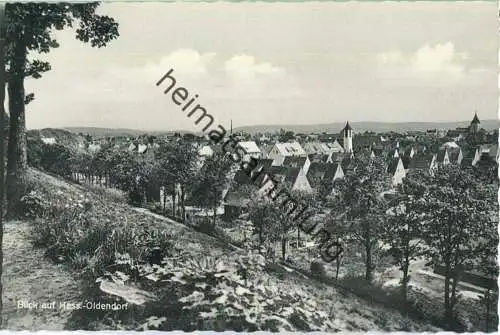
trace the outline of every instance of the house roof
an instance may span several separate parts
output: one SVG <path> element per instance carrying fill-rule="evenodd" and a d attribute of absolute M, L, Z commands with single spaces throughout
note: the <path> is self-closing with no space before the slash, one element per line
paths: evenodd
<path fill-rule="evenodd" d="M 437 161 L 441 163 L 444 161 L 444 158 L 447 152 L 447 149 L 440 149 L 437 154 Z"/>
<path fill-rule="evenodd" d="M 321 181 L 326 180 L 332 181 L 334 177 L 338 167 L 339 163 L 311 163 L 307 174 L 307 178 L 312 188 L 314 188 L 320 185 Z"/>
<path fill-rule="evenodd" d="M 279 183 L 283 183 L 287 184 L 291 187 L 295 182 L 299 174 L 301 168 L 293 167 L 272 166 L 267 170 L 269 174 L 273 176 L 275 180 Z"/>
<path fill-rule="evenodd" d="M 308 157 L 311 162 L 324 163 L 326 163 L 330 155 L 326 154 L 309 154 Z"/>
<path fill-rule="evenodd" d="M 248 154 L 261 153 L 261 151 L 257 145 L 254 141 L 241 141 L 243 142 L 238 142 L 238 146 L 242 147 L 245 151 Z"/>
<path fill-rule="evenodd" d="M 379 143 L 380 143 L 380 137 L 376 135 L 366 134 L 356 134 L 356 139 L 353 144 L 356 148 L 371 148 L 375 146 Z"/>
<path fill-rule="evenodd" d="M 390 175 L 394 175 L 397 169 L 400 159 L 398 156 L 397 158 L 393 158 L 388 162 L 387 171 Z"/>
<path fill-rule="evenodd" d="M 306 155 L 306 153 L 302 147 L 298 142 L 288 142 L 284 143 L 276 143 L 275 146 L 282 155 L 287 156 L 295 156 Z"/>
<path fill-rule="evenodd" d="M 413 156 L 413 157 L 410 161 L 408 168 L 411 169 L 426 169 L 430 168 L 434 155 L 430 154 L 417 154 Z"/>
<path fill-rule="evenodd" d="M 307 157 L 289 156 L 285 158 L 282 165 L 282 166 L 287 167 L 297 167 L 301 168 L 304 166 L 307 159 Z"/>
<path fill-rule="evenodd" d="M 461 152 L 460 148 L 457 150 L 452 150 L 449 152 L 449 156 L 450 162 L 455 163 L 459 162 L 458 161 L 459 155 L 460 157 L 460 152 Z"/>
<path fill-rule="evenodd" d="M 267 170 L 272 166 L 273 160 L 274 159 L 260 159 L 259 158 L 257 167 L 261 167 Z"/>

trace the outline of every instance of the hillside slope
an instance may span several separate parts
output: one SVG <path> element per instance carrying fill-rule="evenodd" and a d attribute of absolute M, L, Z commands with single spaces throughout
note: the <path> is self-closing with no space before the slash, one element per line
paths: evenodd
<path fill-rule="evenodd" d="M 175 247 L 182 251 L 182 255 L 193 261 L 205 260 L 208 255 L 214 257 L 223 257 L 228 263 L 241 261 L 245 257 L 245 252 L 214 238 L 168 219 L 152 215 L 143 210 L 137 210 L 124 203 L 115 200 L 104 191 L 73 184 L 35 170 L 30 170 L 31 181 L 38 199 L 65 207 L 76 205 L 77 208 L 83 201 L 89 209 L 86 213 L 89 219 L 85 221 L 86 229 L 80 229 L 78 219 L 72 220 L 70 228 L 80 235 L 81 240 L 72 242 L 77 245 L 90 234 L 93 228 L 103 224 L 113 231 L 112 236 L 122 234 L 137 233 L 137 245 L 144 234 L 155 232 L 169 237 Z M 247 286 L 248 294 L 255 294 L 259 288 L 274 291 L 273 296 L 294 295 L 295 316 L 297 310 L 302 311 L 305 319 L 313 319 L 321 317 L 324 321 L 316 321 L 321 326 L 301 325 L 299 321 L 292 324 L 290 330 L 321 329 L 328 331 L 348 330 L 355 331 L 381 330 L 434 331 L 438 329 L 424 323 L 410 319 L 397 311 L 387 309 L 382 306 L 362 299 L 354 295 L 326 285 L 292 272 L 280 274 L 262 268 L 262 272 L 250 274 L 259 279 L 263 286 Z M 115 323 L 105 322 L 107 315 L 100 318 L 94 315 L 92 320 L 82 321 L 89 312 L 79 314 L 76 310 L 73 314 L 74 323 L 69 328 L 101 329 L 113 329 L 117 327 Z M 146 319 L 167 317 L 169 312 L 162 312 L 162 303 L 148 307 L 146 302 L 146 310 L 154 311 L 152 315 L 146 315 L 142 312 L 130 317 L 130 310 L 127 323 L 120 323 L 120 329 L 137 329 Z M 147 290 L 153 295 L 165 294 L 167 279 L 153 282 L 135 281 L 128 280 L 130 289 L 137 287 Z M 150 278 L 170 271 L 175 274 L 175 266 L 168 268 L 168 264 L 156 268 L 156 273 L 146 266 L 136 268 L 140 271 L 151 270 L 146 277 Z M 274 318 L 286 321 L 287 306 L 272 306 Z M 178 320 L 168 320 L 168 326 L 160 327 L 156 324 L 152 329 L 173 330 L 167 327 L 181 328 Z M 181 299 L 169 292 L 162 301 L 184 302 L 188 297 Z M 109 300 L 111 297 L 102 292 L 95 293 L 93 299 Z M 203 321 L 204 330 L 218 328 Z M 209 318 L 210 313 L 202 312 L 197 317 Z M 192 275 L 201 276 L 199 268 L 194 268 Z M 57 299 L 59 292 L 55 291 L 52 299 Z M 111 317 L 120 318 L 124 315 L 115 314 Z M 42 329 L 46 326 L 42 324 L 36 329 Z M 222 309 L 231 309 L 225 305 L 222 305 Z M 132 270 L 126 277 L 132 277 Z M 136 311 L 145 311 L 142 307 Z"/>

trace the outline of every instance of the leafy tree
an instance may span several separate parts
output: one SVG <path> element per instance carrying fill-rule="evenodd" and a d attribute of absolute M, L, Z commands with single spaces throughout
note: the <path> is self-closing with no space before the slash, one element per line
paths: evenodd
<path fill-rule="evenodd" d="M 248 206 L 249 219 L 252 223 L 255 233 L 258 237 L 259 247 L 262 248 L 263 244 L 268 238 L 269 232 L 270 234 L 269 228 L 272 227 L 272 216 L 269 214 L 273 212 L 274 205 L 269 200 L 259 196 L 254 192 L 253 193 L 249 193 L 251 197 Z"/>
<path fill-rule="evenodd" d="M 51 67 L 48 62 L 35 59 L 28 59 L 29 52 L 47 53 L 53 48 L 59 47 L 58 43 L 51 34 L 54 30 L 62 30 L 67 27 L 73 27 L 76 23 L 76 38 L 84 42 L 90 42 L 92 47 L 102 47 L 112 40 L 118 37 L 118 24 L 110 17 L 96 14 L 98 2 L 91 3 L 9 3 L 5 5 L 6 21 L 6 49 L 5 54 L 9 104 L 9 131 L 7 177 L 7 195 L 8 201 L 7 208 L 9 215 L 17 215 L 21 209 L 20 200 L 25 190 L 25 182 L 27 167 L 26 131 L 25 118 L 25 105 L 34 99 L 33 93 L 25 95 L 24 82 L 26 77 L 40 78 L 43 72 L 49 71 Z"/>
<path fill-rule="evenodd" d="M 373 251 L 381 237 L 385 217 L 385 213 L 387 205 L 380 195 L 390 188 L 390 179 L 385 172 L 383 160 L 379 158 L 371 159 L 361 156 L 356 156 L 353 161 L 353 169 L 346 174 L 344 179 L 337 183 L 338 187 L 336 195 L 336 208 L 344 214 L 346 219 L 350 224 L 350 230 L 349 234 L 359 243 L 363 246 L 365 253 L 365 279 L 369 281 L 373 279 L 374 264 L 373 259 Z"/>
<path fill-rule="evenodd" d="M 442 264 L 445 278 L 444 295 L 445 320 L 452 325 L 454 324 L 454 308 L 457 302 L 457 285 L 463 272 L 468 268 L 477 267 L 480 259 L 491 247 L 491 240 L 499 237 L 496 231 L 498 216 L 498 209 L 495 202 L 495 187 L 486 186 L 473 177 L 470 172 L 454 166 L 449 166 L 438 170 L 433 178 L 427 175 L 428 180 L 424 184 L 429 185 L 425 194 L 427 217 L 422 228 L 426 244 L 430 247 L 425 253 L 433 258 L 434 262 Z"/>
<path fill-rule="evenodd" d="M 293 131 L 285 131 L 283 128 L 282 130 L 281 128 L 280 133 L 278 140 L 280 142 L 287 142 L 291 141 L 295 139 L 295 135 Z"/>
<path fill-rule="evenodd" d="M 230 170 L 232 162 L 228 157 L 218 153 L 206 159 L 196 178 L 195 186 L 193 188 L 192 200 L 195 204 L 205 208 L 209 208 L 213 210 L 213 229 L 216 225 L 216 211 L 223 199 L 223 192 L 228 186 L 228 174 Z"/>
<path fill-rule="evenodd" d="M 389 218 L 383 228 L 383 240 L 391 246 L 390 253 L 394 259 L 394 263 L 401 269 L 403 277 L 401 281 L 403 298 L 407 299 L 408 286 L 410 279 L 409 272 L 410 262 L 422 253 L 421 222 L 425 215 L 425 201 L 424 197 L 425 189 L 418 176 L 409 175 L 404 179 L 402 184 L 398 188 L 398 192 L 395 197 L 391 202 L 392 207 L 388 210 Z"/>
<path fill-rule="evenodd" d="M 188 188 L 192 185 L 194 178 L 199 167 L 198 153 L 195 147 L 189 143 L 180 142 L 176 143 L 169 143 L 159 148 L 155 153 L 155 160 L 160 164 L 156 168 L 161 185 L 165 187 L 167 191 L 171 194 L 173 214 L 175 217 L 176 213 L 175 201 L 178 194 L 181 213 L 181 217 L 184 222 L 185 218 L 185 202 Z"/>

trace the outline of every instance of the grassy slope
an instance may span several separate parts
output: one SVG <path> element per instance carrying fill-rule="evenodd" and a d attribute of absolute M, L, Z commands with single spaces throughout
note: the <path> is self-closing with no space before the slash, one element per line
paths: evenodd
<path fill-rule="evenodd" d="M 231 257 L 238 257 L 238 251 L 234 251 L 232 247 L 210 236 L 194 231 L 190 228 L 167 219 L 136 210 L 126 204 L 115 202 L 105 195 L 97 193 L 85 186 L 71 184 L 35 170 L 30 170 L 30 176 L 37 190 L 59 196 L 63 201 L 71 201 L 84 197 L 90 198 L 93 206 L 93 218 L 97 221 L 105 221 L 112 225 L 126 225 L 132 228 L 164 230 L 175 236 L 176 243 L 180 245 L 194 257 L 202 257 L 206 255 L 231 255 Z M 292 272 L 279 278 L 275 275 L 269 275 L 269 281 L 281 289 L 286 290 L 300 289 L 306 291 L 319 307 L 330 313 L 336 329 L 345 330 L 397 330 L 404 329 L 416 331 L 429 331 L 436 330 L 436 328 L 410 319 L 393 310 L 386 309 L 379 305 L 364 300 L 352 294 L 340 291 L 334 288 L 309 279 Z M 53 292 L 55 297 L 59 292 Z"/>
<path fill-rule="evenodd" d="M 30 227 L 27 222 L 19 221 L 10 221 L 5 224 L 3 252 L 4 250 L 3 283 L 3 327 L 10 330 L 63 330 L 67 321 L 70 317 L 71 311 L 58 308 L 52 308 L 42 309 L 40 304 L 37 309 L 17 308 L 20 301 L 44 303 L 50 303 L 56 301 L 57 306 L 61 302 L 76 303 L 79 298 L 79 291 L 77 279 L 66 271 L 63 266 L 54 264 L 44 257 L 44 250 L 34 249 L 30 242 Z"/>

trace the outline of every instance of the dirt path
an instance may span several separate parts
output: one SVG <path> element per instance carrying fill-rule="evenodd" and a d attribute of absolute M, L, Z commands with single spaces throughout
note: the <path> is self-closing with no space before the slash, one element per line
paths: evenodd
<path fill-rule="evenodd" d="M 77 281 L 61 266 L 52 263 L 44 257 L 43 250 L 35 249 L 29 241 L 30 228 L 28 223 L 19 221 L 12 221 L 5 224 L 4 242 L 3 291 L 3 312 L 4 328 L 11 330 L 63 330 L 72 310 L 60 308 L 60 302 L 75 303 L 79 301 L 79 292 Z M 22 302 L 38 304 L 35 308 L 30 309 L 25 306 L 19 306 Z M 55 307 L 50 306 L 55 301 Z M 42 306 L 43 302 L 47 305 Z"/>

